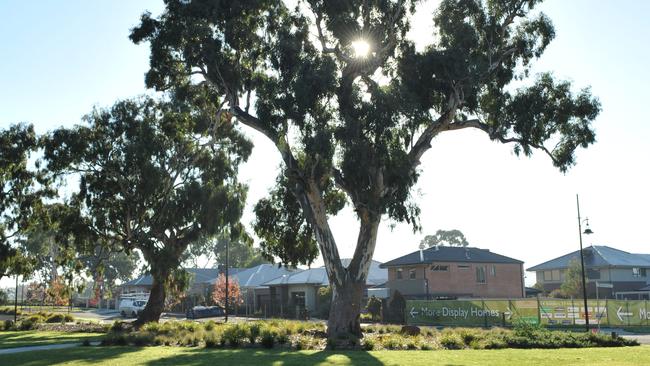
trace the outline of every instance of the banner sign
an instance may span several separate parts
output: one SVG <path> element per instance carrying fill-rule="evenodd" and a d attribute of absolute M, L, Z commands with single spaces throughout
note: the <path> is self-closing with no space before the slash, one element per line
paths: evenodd
<path fill-rule="evenodd" d="M 650 326 L 650 302 L 642 300 L 588 300 L 586 312 L 582 300 L 542 299 L 490 300 L 407 300 L 405 310 L 406 323 L 410 325 L 472 326 L 511 326 L 521 322 L 554 326 L 566 326 L 585 325 L 587 312 L 590 324 L 605 326 Z"/>

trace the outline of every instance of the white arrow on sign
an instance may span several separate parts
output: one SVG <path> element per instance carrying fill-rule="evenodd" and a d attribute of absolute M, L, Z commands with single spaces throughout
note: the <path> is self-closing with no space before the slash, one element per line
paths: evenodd
<path fill-rule="evenodd" d="M 507 320 L 510 320 L 512 315 L 512 313 L 510 309 L 511 308 L 507 308 L 507 311 L 504 312 L 504 316 L 505 315 Z"/>
<path fill-rule="evenodd" d="M 411 317 L 416 317 L 414 316 L 418 314 L 417 310 L 416 312 L 414 307 L 413 307 L 410 312 Z"/>
<path fill-rule="evenodd" d="M 630 312 L 622 312 L 622 306 L 620 306 L 617 310 L 616 314 L 620 321 L 623 321 L 623 316 L 628 317 L 634 315 Z"/>

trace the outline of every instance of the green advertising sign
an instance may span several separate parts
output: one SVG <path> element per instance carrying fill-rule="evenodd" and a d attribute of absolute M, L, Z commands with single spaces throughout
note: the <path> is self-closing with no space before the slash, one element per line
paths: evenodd
<path fill-rule="evenodd" d="M 588 300 L 586 312 L 583 302 L 579 299 L 571 300 L 552 299 L 548 300 L 481 300 L 406 300 L 405 317 L 406 323 L 413 325 L 481 326 L 512 326 L 519 322 L 538 323 L 551 326 L 567 326 L 584 325 L 588 312 L 590 325 L 613 326 L 650 326 L 650 302 L 646 301 Z"/>
<path fill-rule="evenodd" d="M 414 300 L 407 300 L 405 310 L 407 324 L 420 325 L 442 325 L 465 326 L 508 326 L 520 321 L 525 321 L 531 323 L 537 323 L 538 319 L 536 301 L 522 300 L 440 300 L 436 301 Z"/>

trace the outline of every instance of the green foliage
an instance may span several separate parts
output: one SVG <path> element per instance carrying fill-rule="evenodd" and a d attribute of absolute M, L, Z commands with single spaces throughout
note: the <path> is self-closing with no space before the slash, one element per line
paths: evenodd
<path fill-rule="evenodd" d="M 145 97 L 137 100 L 118 101 L 111 109 L 95 110 L 85 118 L 86 125 L 53 131 L 44 140 L 44 158 L 50 171 L 69 177 L 77 177 L 80 183 L 78 191 L 73 194 L 69 205 L 75 209 L 62 220 L 61 229 L 64 234 L 73 234 L 73 242 L 79 250 L 94 249 L 98 242 L 109 246 L 109 250 L 130 253 L 136 248 L 141 251 L 154 279 L 154 290 L 159 297 L 161 286 L 171 290 L 187 284 L 186 274 L 179 270 L 183 253 L 189 244 L 202 236 L 211 236 L 227 228 L 233 240 L 243 233 L 240 221 L 247 188 L 236 180 L 238 165 L 247 159 L 251 150 L 251 144 L 233 126 L 210 126 L 204 112 L 175 99 L 160 101 Z M 144 311 L 149 319 L 157 319 L 163 307 L 153 308 L 155 301 L 150 301 Z"/>
<path fill-rule="evenodd" d="M 444 332 L 439 339 L 439 343 L 446 349 L 462 349 L 465 347 L 465 343 L 462 337 L 457 333 L 453 332 Z"/>
<path fill-rule="evenodd" d="M 564 281 L 560 287 L 561 292 L 568 298 L 578 298 L 583 296 L 583 280 L 581 268 L 579 260 L 574 259 L 570 261 L 570 262 L 564 275 Z"/>
<path fill-rule="evenodd" d="M 382 301 L 373 295 L 368 300 L 368 302 L 366 306 L 367 311 L 371 314 L 372 318 L 373 321 L 377 321 L 380 320 L 381 313 Z"/>
<path fill-rule="evenodd" d="M 264 329 L 261 334 L 261 339 L 260 341 L 261 345 L 265 348 L 273 348 L 277 335 L 273 330 L 268 329 Z"/>
<path fill-rule="evenodd" d="M 190 98 L 197 91 L 217 101 L 226 100 L 229 105 L 214 115 L 230 124 L 231 118 L 262 133 L 280 150 L 284 163 L 283 172 L 271 197 L 258 203 L 256 231 L 264 241 L 263 251 L 288 263 L 310 262 L 314 257 L 313 225 L 324 218 L 323 207 L 332 215 L 350 201 L 361 218 L 372 212 L 418 227 L 419 208 L 409 193 L 418 180 L 417 164 L 435 136 L 446 131 L 472 127 L 484 132 L 492 140 L 514 144 L 514 152 L 530 155 L 536 147 L 550 156 L 554 165 L 564 171 L 575 163 L 575 149 L 592 144 L 596 139 L 590 124 L 600 112 L 600 105 L 587 88 L 575 93 L 568 82 L 557 81 L 547 72 L 530 81 L 528 73 L 533 61 L 540 57 L 556 34 L 549 17 L 534 10 L 540 1 L 442 1 L 433 16 L 435 25 L 429 46 L 417 49 L 407 35 L 417 2 L 310 1 L 308 6 L 288 7 L 285 2 L 251 1 L 224 1 L 219 2 L 171 0 L 158 18 L 146 12 L 129 36 L 136 43 L 148 42 L 151 48 L 150 68 L 145 79 L 147 86 L 160 90 L 176 89 L 176 93 Z M 365 58 L 355 57 L 352 43 L 361 37 L 370 44 L 371 51 Z M 254 105 L 250 105 L 250 94 L 255 94 Z M 190 80 L 191 73 L 202 74 Z"/>
<path fill-rule="evenodd" d="M 454 229 L 452 230 L 437 230 L 434 235 L 427 235 L 422 239 L 421 244 L 422 245 L 430 247 L 441 245 L 452 246 L 458 246 L 467 247 L 469 244 L 466 239 L 463 233 L 459 230 Z"/>
<path fill-rule="evenodd" d="M 52 195 L 48 187 L 48 182 L 42 174 L 29 166 L 28 161 L 36 151 L 38 147 L 38 140 L 32 125 L 16 124 L 5 130 L 0 130 L 0 278 L 12 275 L 20 275 L 27 276 L 31 274 L 35 258 L 26 256 L 24 252 L 16 247 L 15 242 L 22 238 L 24 231 L 33 225 L 36 214 L 42 204 L 41 199 Z"/>

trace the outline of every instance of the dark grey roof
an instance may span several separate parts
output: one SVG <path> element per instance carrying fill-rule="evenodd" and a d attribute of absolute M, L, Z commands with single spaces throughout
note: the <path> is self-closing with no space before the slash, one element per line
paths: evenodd
<path fill-rule="evenodd" d="M 636 290 L 637 291 L 650 291 L 650 285 L 647 286 Z"/>
<path fill-rule="evenodd" d="M 433 247 L 422 250 L 422 256 L 419 250 L 387 262 L 381 265 L 382 268 L 397 266 L 410 265 L 437 262 L 464 262 L 471 263 L 475 262 L 482 263 L 524 263 L 515 259 L 494 253 L 486 249 L 475 248 L 471 247 L 456 247 L 440 246 L 438 247 Z"/>
<path fill-rule="evenodd" d="M 218 277 L 220 270 L 216 268 L 186 268 L 184 269 L 192 275 L 192 283 L 209 283 Z M 153 281 L 152 276 L 148 274 L 122 284 L 122 286 L 151 286 Z M 235 274 L 243 270 L 242 269 L 236 268 L 229 268 L 229 274 Z"/>
<path fill-rule="evenodd" d="M 265 286 L 281 285 L 304 284 L 308 284 L 322 286 L 328 286 L 329 283 L 326 271 L 324 267 L 308 269 L 278 277 L 263 284 Z M 375 286 L 386 282 L 388 277 L 387 270 L 382 268 L 380 262 L 372 261 L 369 271 L 368 277 L 366 284 L 371 286 Z M 350 259 L 340 259 L 345 268 L 349 265 Z"/>
<path fill-rule="evenodd" d="M 586 267 L 607 267 L 611 266 L 618 267 L 650 267 L 650 255 L 644 254 L 637 254 L 631 253 L 606 246 L 590 246 L 584 248 L 585 254 L 584 258 Z M 580 260 L 580 251 L 578 250 L 565 255 L 534 266 L 527 269 L 527 271 L 534 271 L 569 268 L 568 267 L 571 260 Z"/>

